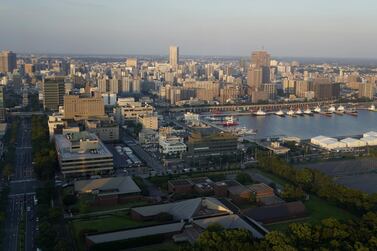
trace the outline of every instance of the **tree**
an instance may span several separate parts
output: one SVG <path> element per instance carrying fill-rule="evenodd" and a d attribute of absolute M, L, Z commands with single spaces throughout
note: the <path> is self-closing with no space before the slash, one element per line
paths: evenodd
<path fill-rule="evenodd" d="M 3 168 L 2 172 L 3 176 L 7 177 L 8 181 L 13 172 L 13 168 L 12 168 L 11 164 L 7 163 Z"/>
<path fill-rule="evenodd" d="M 63 202 L 65 206 L 70 206 L 74 205 L 77 201 L 77 197 L 75 195 L 71 194 L 68 194 L 63 197 Z"/>
<path fill-rule="evenodd" d="M 236 177 L 236 180 L 240 183 L 244 185 L 247 185 L 253 183 L 253 181 L 250 176 L 250 175 L 244 172 L 239 172 Z"/>

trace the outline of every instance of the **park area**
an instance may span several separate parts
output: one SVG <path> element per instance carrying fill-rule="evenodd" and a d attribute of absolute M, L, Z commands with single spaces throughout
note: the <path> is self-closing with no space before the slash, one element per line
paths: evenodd
<path fill-rule="evenodd" d="M 334 161 L 329 161 L 313 163 L 302 165 L 297 166 L 300 167 L 307 167 L 311 169 L 318 170 L 324 173 L 329 176 L 333 177 L 335 182 L 350 188 L 359 190 L 370 194 L 377 193 L 377 158 L 363 158 L 361 159 L 340 160 Z"/>

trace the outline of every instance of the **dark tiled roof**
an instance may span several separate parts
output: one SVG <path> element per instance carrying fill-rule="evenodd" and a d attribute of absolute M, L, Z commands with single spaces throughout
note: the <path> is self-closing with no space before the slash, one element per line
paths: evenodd
<path fill-rule="evenodd" d="M 292 202 L 274 205 L 262 207 L 247 209 L 241 212 L 246 216 L 251 218 L 259 222 L 267 223 L 271 223 L 281 221 L 297 218 L 299 218 L 307 216 L 305 205 L 300 201 L 295 201 L 297 202 Z"/>

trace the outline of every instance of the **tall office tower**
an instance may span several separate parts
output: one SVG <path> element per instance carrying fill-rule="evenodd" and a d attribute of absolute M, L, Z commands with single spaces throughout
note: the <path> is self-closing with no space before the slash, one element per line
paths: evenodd
<path fill-rule="evenodd" d="M 262 68 L 262 83 L 269 83 L 270 81 L 270 53 L 269 55 L 267 51 L 256 51 L 252 53 L 251 58 L 251 64 L 256 67 L 259 68 L 259 67 Z"/>
<path fill-rule="evenodd" d="M 137 58 L 127 58 L 126 62 L 126 66 L 128 67 L 137 68 Z"/>
<path fill-rule="evenodd" d="M 177 68 L 177 67 L 179 63 L 179 47 L 177 46 L 170 46 L 169 49 L 169 63 L 173 68 Z"/>
<path fill-rule="evenodd" d="M 270 66 L 270 53 L 269 55 L 267 51 L 256 51 L 252 53 L 251 58 L 251 64 L 255 65 L 257 67 Z"/>
<path fill-rule="evenodd" d="M 6 73 L 7 72 L 13 72 L 13 70 L 17 68 L 17 63 L 16 54 L 11 51 L 3 51 L 1 52 L 0 53 L 0 72 Z"/>
<path fill-rule="evenodd" d="M 48 78 L 44 79 L 43 84 L 43 103 L 44 109 L 55 111 L 59 110 L 59 106 L 63 106 L 64 102 L 65 86 L 64 77 L 54 77 L 52 78 Z"/>
<path fill-rule="evenodd" d="M 364 98 L 373 99 L 375 95 L 375 84 L 373 83 L 359 83 L 359 89 L 358 87 L 359 92 L 358 97 L 360 98 Z"/>
<path fill-rule="evenodd" d="M 4 94 L 4 86 L 0 86 L 0 122 L 5 122 L 5 111 Z"/>
<path fill-rule="evenodd" d="M 249 68 L 248 73 L 247 83 L 250 91 L 256 91 L 261 90 L 262 82 L 262 68 L 253 66 Z"/>

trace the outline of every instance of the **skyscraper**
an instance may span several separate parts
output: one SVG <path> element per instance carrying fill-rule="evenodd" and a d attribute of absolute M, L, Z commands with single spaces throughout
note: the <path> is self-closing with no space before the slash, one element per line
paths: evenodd
<path fill-rule="evenodd" d="M 17 68 L 17 63 L 16 54 L 11 51 L 3 51 L 1 52 L 0 53 L 0 72 L 6 73 L 7 72 L 13 72 L 13 70 Z"/>
<path fill-rule="evenodd" d="M 48 78 L 44 80 L 43 85 L 43 103 L 44 109 L 52 110 L 55 111 L 59 109 L 59 106 L 63 106 L 64 102 L 65 87 L 64 78 L 65 77 L 55 77 L 53 78 Z"/>
<path fill-rule="evenodd" d="M 270 81 L 270 53 L 269 55 L 267 51 L 256 51 L 252 53 L 251 58 L 251 65 L 257 68 L 262 68 L 262 83 L 269 83 Z"/>
<path fill-rule="evenodd" d="M 256 52 L 252 52 L 251 59 L 251 64 L 255 65 L 257 67 L 261 67 L 268 66 L 269 68 L 270 62 L 270 53 L 269 55 L 267 51 L 254 51 Z"/>
<path fill-rule="evenodd" d="M 250 90 L 251 91 L 256 91 L 261 89 L 262 81 L 262 68 L 253 66 L 249 68 L 248 73 L 247 83 Z"/>
<path fill-rule="evenodd" d="M 169 49 L 169 64 L 174 68 L 176 68 L 178 66 L 179 60 L 179 47 L 177 46 L 170 46 Z"/>

